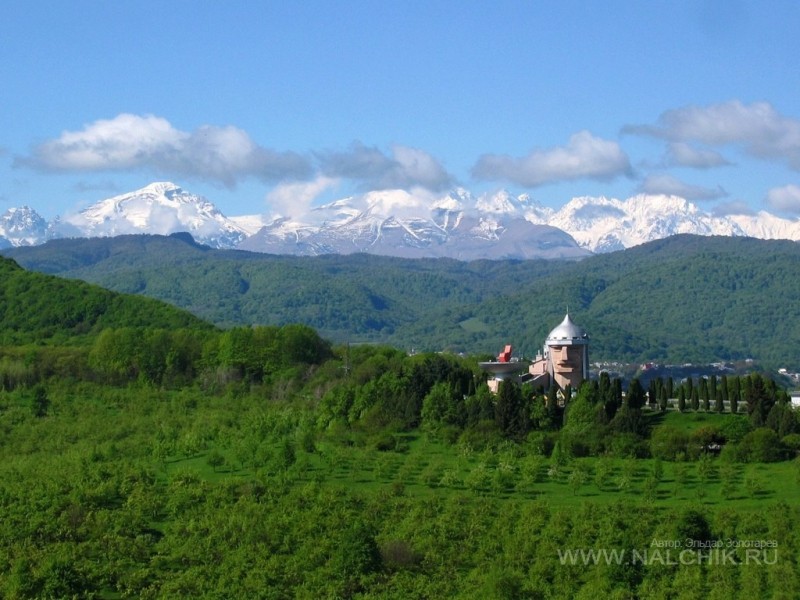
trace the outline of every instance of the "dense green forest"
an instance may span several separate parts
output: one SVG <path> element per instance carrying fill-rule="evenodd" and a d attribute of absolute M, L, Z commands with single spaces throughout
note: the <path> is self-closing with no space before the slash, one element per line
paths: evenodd
<path fill-rule="evenodd" d="M 218 329 L 151 300 L 106 293 L 86 284 L 23 271 L 3 261 L 0 363 L 0 598 L 598 598 L 796 598 L 799 594 L 800 511 L 795 500 L 800 487 L 800 421 L 784 390 L 761 374 L 703 379 L 623 381 L 605 375 L 583 385 L 565 405 L 559 392 L 504 383 L 493 397 L 474 358 L 440 353 L 411 354 L 385 345 L 333 345 L 304 324 Z M 37 322 L 15 295 L 28 292 L 43 320 Z"/>
<path fill-rule="evenodd" d="M 362 255 L 344 256 L 294 257 L 214 250 L 195 244 L 187 234 L 171 236 L 124 236 L 109 239 L 55 240 L 41 246 L 3 251 L 27 268 L 93 282 L 110 289 L 160 298 L 221 326 L 306 324 L 335 342 L 379 342 L 409 349 L 490 352 L 510 342 L 520 351 L 531 356 L 568 309 L 592 337 L 592 356 L 598 360 L 651 361 L 676 363 L 730 361 L 752 358 L 772 367 L 800 368 L 800 246 L 793 242 L 680 235 L 611 254 L 593 256 L 581 261 L 494 261 L 414 260 Z"/>

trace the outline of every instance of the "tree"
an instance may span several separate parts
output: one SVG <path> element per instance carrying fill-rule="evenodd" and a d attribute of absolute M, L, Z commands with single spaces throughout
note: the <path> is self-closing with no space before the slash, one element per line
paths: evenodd
<path fill-rule="evenodd" d="M 645 392 L 638 378 L 634 378 L 630 383 L 626 397 L 626 406 L 631 409 L 641 409 L 645 402 Z"/>
<path fill-rule="evenodd" d="M 421 417 L 423 426 L 432 431 L 436 431 L 442 426 L 449 425 L 462 427 L 465 414 L 462 404 L 458 402 L 449 382 L 443 381 L 435 384 L 423 400 Z"/>
<path fill-rule="evenodd" d="M 568 477 L 568 482 L 573 491 L 573 495 L 576 495 L 580 489 L 588 480 L 588 474 L 584 467 L 580 464 L 576 464 L 573 468 L 572 471 Z"/>
<path fill-rule="evenodd" d="M 495 422 L 504 436 L 514 438 L 521 438 L 530 430 L 530 420 L 523 402 L 522 394 L 520 388 L 513 380 L 502 380 L 499 386 L 495 408 Z"/>
<path fill-rule="evenodd" d="M 661 387 L 659 394 L 659 409 L 663 412 L 667 411 L 668 403 L 668 397 L 666 387 Z"/>
<path fill-rule="evenodd" d="M 648 403 L 654 408 L 658 405 L 659 401 L 659 390 L 661 386 L 659 385 L 660 379 L 654 379 L 656 378 L 650 380 L 648 388 Z"/>
<path fill-rule="evenodd" d="M 213 468 L 214 472 L 216 472 L 218 468 L 224 464 L 225 460 L 224 456 L 216 449 L 212 449 L 209 453 L 206 459 L 206 463 Z"/>
<path fill-rule="evenodd" d="M 772 462 L 782 460 L 785 456 L 785 450 L 777 434 L 772 430 L 766 427 L 762 427 L 754 430 L 744 436 L 737 447 L 737 455 L 740 460 L 747 462 Z"/>
<path fill-rule="evenodd" d="M 717 389 L 715 393 L 715 406 L 714 410 L 718 413 L 722 413 L 724 411 L 724 407 L 721 389 Z"/>
<path fill-rule="evenodd" d="M 691 394 L 691 406 L 693 411 L 697 412 L 699 409 L 699 393 L 697 387 L 693 387 Z"/>
<path fill-rule="evenodd" d="M 550 388 L 548 392 L 546 405 L 548 417 L 551 427 L 558 428 L 561 423 L 559 406 L 558 405 L 558 388 L 554 383 Z"/>
<path fill-rule="evenodd" d="M 707 379 L 701 377 L 699 388 L 699 395 L 703 405 L 703 410 L 708 413 L 710 409 L 710 394 Z"/>
<path fill-rule="evenodd" d="M 740 396 L 739 377 L 734 377 L 731 381 L 731 386 L 729 394 L 730 400 L 730 412 L 737 415 Z"/>
<path fill-rule="evenodd" d="M 33 394 L 31 401 L 31 411 L 34 416 L 38 418 L 44 417 L 47 415 L 50 404 L 46 388 L 40 384 L 34 387 Z"/>
<path fill-rule="evenodd" d="M 744 397 L 753 427 L 759 427 L 765 424 L 769 413 L 776 400 L 776 387 L 773 381 L 766 379 L 758 373 L 754 373 L 744 379 Z"/>
<path fill-rule="evenodd" d="M 679 390 L 678 405 L 678 409 L 680 412 L 684 412 L 686 408 L 686 401 L 685 390 L 682 385 Z"/>
<path fill-rule="evenodd" d="M 363 576 L 375 572 L 380 569 L 382 562 L 380 551 L 375 539 L 374 531 L 361 520 L 358 519 L 340 534 L 339 538 L 333 546 L 334 553 L 331 559 L 331 569 L 335 576 L 344 579 L 345 591 L 345 596 L 350 597 L 358 591 L 359 581 Z"/>

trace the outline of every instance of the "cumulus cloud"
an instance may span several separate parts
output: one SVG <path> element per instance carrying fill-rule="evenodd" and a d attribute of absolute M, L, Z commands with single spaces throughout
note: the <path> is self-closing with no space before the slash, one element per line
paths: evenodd
<path fill-rule="evenodd" d="M 741 144 L 748 153 L 759 158 L 785 160 L 793 169 L 800 170 L 800 121 L 782 115 L 768 102 L 757 102 L 747 105 L 735 100 L 703 107 L 691 106 L 666 111 L 659 117 L 657 125 L 636 125 L 623 127 L 623 132 L 648 135 L 678 142 L 694 141 L 709 145 Z"/>
<path fill-rule="evenodd" d="M 669 144 L 667 154 L 667 163 L 672 166 L 682 166 L 703 169 L 707 169 L 731 164 L 721 154 L 713 150 L 697 148 L 685 142 L 673 142 Z"/>
<path fill-rule="evenodd" d="M 517 158 L 504 155 L 482 155 L 471 171 L 474 177 L 485 180 L 505 180 L 526 187 L 535 187 L 554 182 L 587 178 L 601 180 L 609 180 L 621 175 L 631 173 L 631 166 L 628 157 L 616 142 L 599 138 L 584 130 L 571 136 L 567 146 L 547 149 L 535 150 L 525 157 Z"/>
<path fill-rule="evenodd" d="M 769 207 L 778 211 L 795 214 L 800 214 L 800 186 L 791 184 L 785 186 L 769 190 L 766 197 L 766 202 Z"/>
<path fill-rule="evenodd" d="M 755 212 L 746 202 L 739 200 L 719 204 L 712 209 L 712 215 L 716 217 L 722 217 L 736 215 L 754 215 Z"/>
<path fill-rule="evenodd" d="M 649 194 L 661 194 L 678 196 L 688 200 L 700 201 L 701 200 L 714 200 L 728 195 L 720 186 L 715 189 L 706 187 L 688 184 L 668 174 L 655 174 L 646 177 L 640 188 L 642 192 Z"/>
<path fill-rule="evenodd" d="M 423 150 L 400 145 L 392 146 L 390 156 L 375 147 L 370 147 L 355 142 L 348 151 L 320 153 L 319 157 L 324 174 L 330 177 L 350 179 L 358 183 L 361 188 L 367 190 L 406 189 L 417 187 L 432 190 L 441 190 L 450 186 L 455 180 L 436 159 Z"/>
<path fill-rule="evenodd" d="M 309 212 L 314 201 L 324 192 L 339 183 L 337 179 L 324 176 L 320 176 L 309 182 L 295 182 L 279 184 L 267 194 L 266 201 L 274 213 L 279 216 L 300 218 Z"/>
<path fill-rule="evenodd" d="M 163 173 L 216 181 L 232 187 L 243 177 L 255 177 L 267 181 L 305 178 L 311 173 L 311 167 L 308 160 L 293 152 L 277 152 L 258 145 L 242 130 L 231 126 L 220 127 L 207 125 L 190 132 L 178 130 L 166 119 L 151 115 L 121 114 L 112 119 L 99 120 L 89 124 L 79 131 L 65 131 L 56 139 L 45 142 L 35 147 L 30 157 L 17 159 L 17 164 L 44 170 L 63 171 L 108 171 L 144 168 Z"/>

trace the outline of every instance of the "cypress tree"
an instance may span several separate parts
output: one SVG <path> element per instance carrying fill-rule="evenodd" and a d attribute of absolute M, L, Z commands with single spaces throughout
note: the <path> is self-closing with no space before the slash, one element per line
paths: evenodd
<path fill-rule="evenodd" d="M 704 378 L 699 379 L 699 396 L 702 401 L 703 405 L 703 409 L 708 413 L 710 407 L 709 404 L 709 392 L 708 381 Z"/>
<path fill-rule="evenodd" d="M 684 389 L 682 385 L 679 390 L 678 404 L 678 408 L 680 412 L 684 412 L 686 407 L 686 397 Z"/>

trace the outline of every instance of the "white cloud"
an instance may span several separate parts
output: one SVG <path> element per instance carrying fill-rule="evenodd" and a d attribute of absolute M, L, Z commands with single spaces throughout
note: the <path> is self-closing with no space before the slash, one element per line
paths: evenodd
<path fill-rule="evenodd" d="M 667 162 L 671 165 L 691 167 L 701 169 L 706 169 L 730 164 L 722 155 L 715 151 L 708 149 L 700 149 L 684 142 L 674 142 L 669 144 L 667 158 Z"/>
<path fill-rule="evenodd" d="M 766 203 L 772 209 L 783 212 L 796 214 L 800 214 L 800 186 L 791 184 L 785 186 L 769 190 L 766 197 Z"/>
<path fill-rule="evenodd" d="M 721 188 L 714 189 L 685 183 L 670 175 L 666 174 L 656 174 L 646 177 L 640 188 L 642 192 L 649 194 L 660 194 L 677 196 L 689 200 L 699 201 L 700 200 L 712 200 L 727 196 L 727 193 Z"/>
<path fill-rule="evenodd" d="M 16 163 L 44 170 L 71 171 L 111 171 L 143 168 L 172 176 L 176 175 L 216 181 L 232 186 L 243 177 L 255 177 L 269 181 L 307 177 L 311 169 L 308 160 L 292 152 L 277 152 L 257 145 L 243 130 L 230 126 L 221 127 L 206 125 L 188 133 L 175 128 L 164 118 L 148 115 L 121 114 L 112 119 L 98 120 L 85 126 L 81 131 L 65 131 L 56 139 L 45 142 L 35 147 L 31 157 L 18 159 Z"/>
<path fill-rule="evenodd" d="M 690 106 L 664 112 L 659 118 L 657 126 L 641 125 L 624 127 L 623 132 L 650 135 L 674 141 L 694 141 L 709 145 L 741 144 L 748 153 L 759 158 L 785 160 L 793 169 L 800 170 L 800 121 L 782 115 L 768 102 L 757 102 L 747 105 L 735 100 L 703 107 Z"/>
<path fill-rule="evenodd" d="M 319 176 L 310 182 L 297 182 L 280 184 L 271 190 L 266 197 L 266 202 L 277 216 L 301 218 L 309 212 L 314 201 L 321 194 L 339 183 L 337 179 L 324 176 Z"/>
<path fill-rule="evenodd" d="M 423 150 L 395 144 L 391 149 L 391 155 L 386 154 L 377 148 L 354 143 L 348 151 L 320 153 L 319 157 L 324 173 L 329 176 L 349 179 L 359 183 L 361 188 L 367 190 L 409 189 L 419 187 L 436 191 L 445 189 L 453 183 L 453 178 L 435 158 Z"/>
<path fill-rule="evenodd" d="M 505 155 L 483 155 L 472 169 L 473 177 L 485 180 L 506 180 L 525 187 L 535 187 L 549 183 L 586 178 L 602 180 L 609 180 L 624 174 L 630 174 L 631 166 L 627 156 L 616 142 L 599 138 L 584 130 L 571 136 L 567 146 L 534 151 L 526 157 L 516 158 Z"/>

